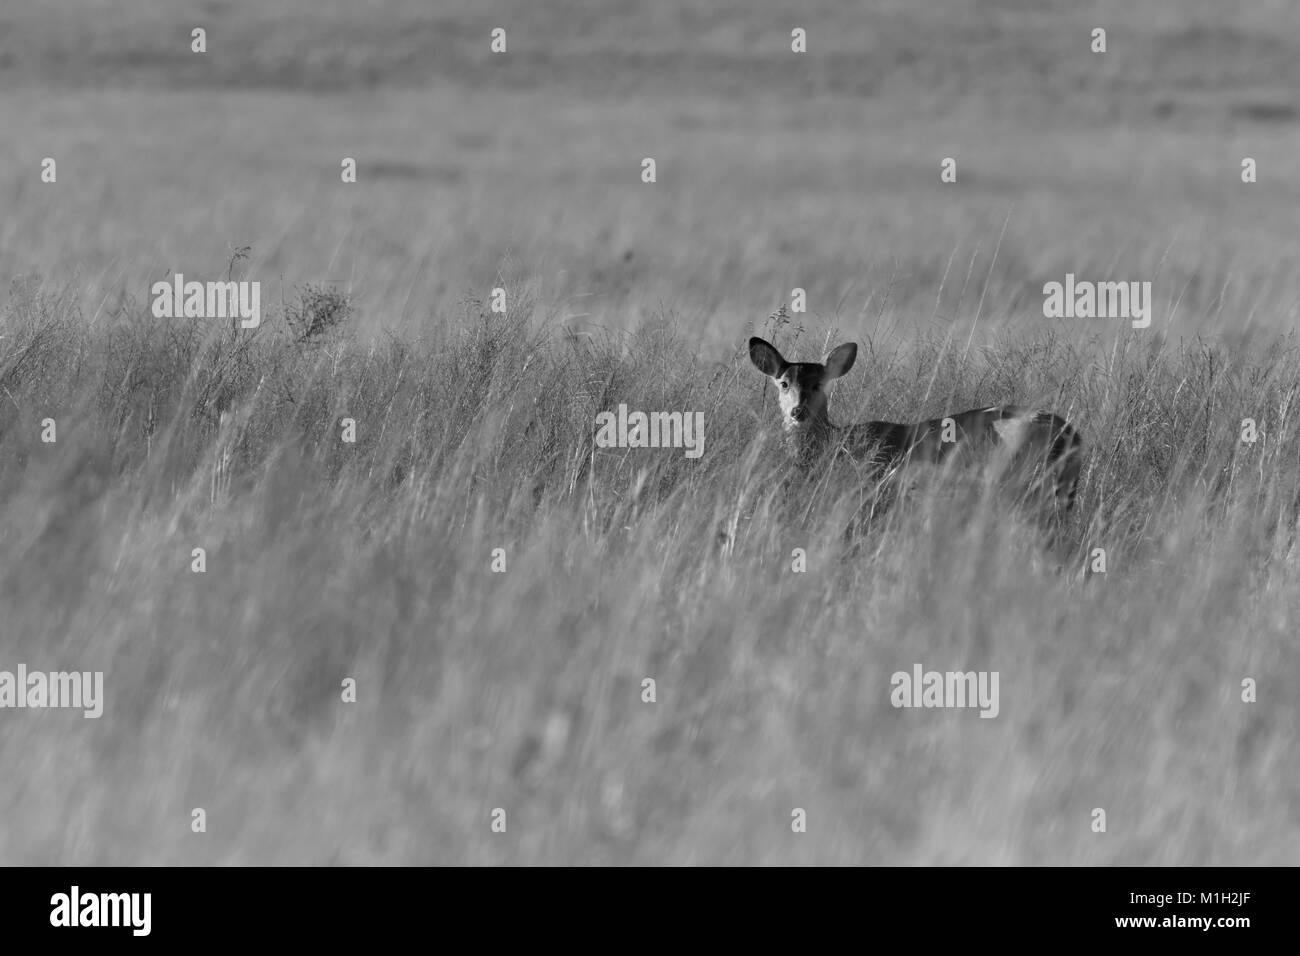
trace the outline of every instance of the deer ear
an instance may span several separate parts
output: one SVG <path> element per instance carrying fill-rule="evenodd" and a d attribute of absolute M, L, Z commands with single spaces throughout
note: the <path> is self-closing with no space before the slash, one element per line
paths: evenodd
<path fill-rule="evenodd" d="M 766 375 L 775 378 L 783 374 L 788 365 L 775 346 L 760 337 L 752 337 L 749 341 L 749 353 L 751 360 L 756 367 Z"/>
<path fill-rule="evenodd" d="M 837 378 L 848 372 L 853 366 L 856 359 L 857 347 L 856 343 L 844 343 L 830 352 L 824 362 L 826 372 L 824 380 L 829 381 Z"/>

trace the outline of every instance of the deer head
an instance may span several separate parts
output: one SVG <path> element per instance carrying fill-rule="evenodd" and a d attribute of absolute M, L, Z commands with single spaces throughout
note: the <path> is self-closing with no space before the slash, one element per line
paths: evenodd
<path fill-rule="evenodd" d="M 749 340 L 749 354 L 754 365 L 775 382 L 782 418 L 782 426 L 788 432 L 794 433 L 828 427 L 826 385 L 849 371 L 855 362 L 857 347 L 855 343 L 844 343 L 828 353 L 823 363 L 793 363 L 786 361 L 776 347 L 762 338 L 754 337 Z"/>

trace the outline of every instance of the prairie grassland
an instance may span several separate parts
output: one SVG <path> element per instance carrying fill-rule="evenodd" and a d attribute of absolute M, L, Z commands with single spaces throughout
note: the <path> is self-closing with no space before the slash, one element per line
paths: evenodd
<path fill-rule="evenodd" d="M 278 315 L 252 340 L 135 316 L 90 330 L 74 304 L 32 286 L 16 289 L 4 321 L 3 597 L 6 658 L 49 669 L 105 670 L 109 705 L 98 722 L 64 712 L 6 718 L 0 740 L 8 800 L 0 857 L 10 862 L 578 862 L 1177 863 L 1294 861 L 1298 846 L 1294 607 L 1300 595 L 1295 536 L 1300 487 L 1293 460 L 1300 365 L 1293 347 L 1248 353 L 1210 345 L 1176 346 L 1128 331 L 1092 350 L 1039 336 L 964 355 L 948 340 L 909 339 L 869 360 L 872 376 L 842 384 L 836 417 L 869 407 L 883 417 L 1048 394 L 1084 428 L 1090 451 L 1060 570 L 1035 529 L 992 503 L 947 496 L 897 509 L 847 561 L 840 537 L 855 488 L 823 486 L 815 499 L 783 500 L 763 381 L 740 353 L 709 363 L 671 325 L 603 338 L 471 307 L 454 339 L 358 341 L 341 328 L 312 343 L 296 342 Z M 624 400 L 631 407 L 704 411 L 706 454 L 593 448 L 594 413 Z M 891 708 L 889 675 L 915 664 L 1001 673 L 1000 716 Z M 1106 573 L 1081 575 L 1092 547 L 1106 548 Z M 209 834 L 189 833 L 191 807 L 209 811 Z M 44 416 L 59 422 L 57 444 L 36 440 Z M 1253 446 L 1238 437 L 1248 412 L 1263 432 Z M 790 833 L 791 808 L 809 811 L 808 834 Z M 1258 680 L 1260 703 L 1240 702 L 1242 678 Z M 1107 809 L 1108 833 L 1089 832 L 1091 808 Z M 359 422 L 354 446 L 339 441 L 341 418 Z M 340 703 L 341 680 L 358 680 L 358 703 Z M 506 835 L 488 829 L 494 807 L 508 810 Z M 191 573 L 192 548 L 206 548 L 207 572 Z M 807 549 L 807 572 L 792 573 L 792 549 Z M 658 702 L 641 702 L 643 678 L 656 679 Z M 819 348 L 783 329 L 794 351 Z M 504 549 L 505 572 L 491 572 L 494 548 Z"/>
<path fill-rule="evenodd" d="M 185 5 L 124 0 L 99 24 L 68 0 L 13 0 L 0 15 L 0 184 L 12 198 L 1 221 L 0 363 L 0 668 L 104 670 L 107 705 L 99 721 L 65 711 L 0 710 L 0 863 L 881 863 L 1258 864 L 1300 860 L 1297 438 L 1300 154 L 1294 5 L 1262 3 L 941 4 L 803 4 L 814 45 L 805 61 L 788 63 L 788 13 L 760 2 L 611 3 L 600 17 L 568 4 L 387 1 Z M 960 486 L 903 501 L 847 556 L 841 534 L 863 490 L 847 475 L 786 495 L 771 390 L 741 350 L 753 331 L 805 361 L 850 338 L 862 344 L 856 368 L 833 388 L 832 420 L 914 420 L 994 402 L 1049 407 L 1076 422 L 1087 445 L 1079 500 L 1053 542 L 1019 515 Z M 264 282 L 264 326 L 254 334 L 150 317 L 148 283 L 174 273 L 217 279 L 241 245 L 254 250 L 234 275 Z M 1154 323 L 1042 318 L 1042 285 L 1067 274 L 1154 282 Z M 1000 672 L 1000 715 L 890 707 L 890 675 L 913 667 Z M 595 413 L 617 407 L 704 412 L 706 453 L 593 447 Z M 809 313 L 786 325 L 763 320 L 796 286 L 808 289 Z M 182 54 L 197 15 L 212 21 L 209 59 Z M 1084 38 L 1099 17 L 1110 27 L 1113 55 L 1091 60 Z M 498 22 L 510 29 L 511 55 L 492 61 L 482 39 Z M 338 320 L 306 341 L 293 332 L 314 316 Z M 339 183 L 340 157 L 358 158 L 359 183 Z M 958 158 L 958 184 L 939 184 L 941 157 Z M 495 285 L 508 290 L 506 315 L 484 306 Z M 38 181 L 44 156 L 58 158 L 58 184 Z M 658 183 L 639 182 L 642 157 L 658 158 Z M 1260 182 L 1239 181 L 1245 155 L 1259 160 Z M 207 834 L 190 832 L 192 808 L 207 810 Z M 791 833 L 792 808 L 808 811 L 807 833 Z M 1084 574 L 1104 547 L 1106 572 Z"/>

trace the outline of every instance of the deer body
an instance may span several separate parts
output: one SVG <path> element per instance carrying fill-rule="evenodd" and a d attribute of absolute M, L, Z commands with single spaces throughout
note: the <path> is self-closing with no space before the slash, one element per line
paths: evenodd
<path fill-rule="evenodd" d="M 867 467 L 871 477 L 879 479 L 916 464 L 953 465 L 964 462 L 994 465 L 1001 471 L 1019 471 L 1027 482 L 1050 494 L 1058 508 L 1069 509 L 1075 496 L 1083 442 L 1076 429 L 1058 415 L 1009 405 L 974 409 L 914 424 L 873 421 L 840 427 L 828 421 L 826 384 L 848 372 L 856 358 L 856 345 L 848 342 L 831 351 L 824 363 L 790 363 L 771 344 L 756 336 L 749 341 L 751 361 L 774 381 L 781 410 L 785 446 L 796 466 L 806 469 L 829 454 L 842 454 Z"/>

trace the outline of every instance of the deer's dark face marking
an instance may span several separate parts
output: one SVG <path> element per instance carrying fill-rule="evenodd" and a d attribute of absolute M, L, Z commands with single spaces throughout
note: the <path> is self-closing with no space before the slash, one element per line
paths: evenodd
<path fill-rule="evenodd" d="M 783 422 L 786 427 L 797 427 L 807 422 L 825 419 L 826 413 L 827 396 L 822 384 L 825 379 L 825 366 L 818 363 L 795 363 L 788 366 L 783 374 L 775 379 Z"/>

